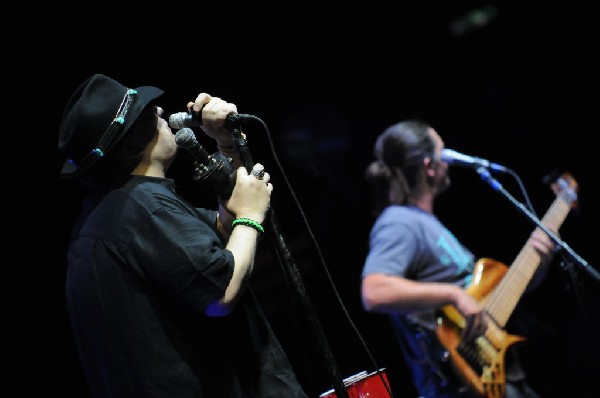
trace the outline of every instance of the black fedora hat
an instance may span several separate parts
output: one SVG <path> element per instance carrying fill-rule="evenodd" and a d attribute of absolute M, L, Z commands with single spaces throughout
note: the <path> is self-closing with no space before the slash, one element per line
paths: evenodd
<path fill-rule="evenodd" d="M 130 129 L 145 108 L 164 93 L 161 89 L 151 86 L 144 86 L 133 89 L 128 88 L 111 78 L 102 74 L 94 74 L 78 87 L 68 101 L 63 114 L 59 131 L 59 149 L 67 158 L 61 170 L 61 177 L 66 178 L 72 177 L 88 171 L 110 151 L 124 136 Z"/>

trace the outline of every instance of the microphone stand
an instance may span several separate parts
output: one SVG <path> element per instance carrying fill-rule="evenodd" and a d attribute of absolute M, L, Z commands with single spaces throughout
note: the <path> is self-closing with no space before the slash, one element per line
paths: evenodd
<path fill-rule="evenodd" d="M 282 268 L 287 272 L 289 279 L 293 281 L 293 285 L 303 307 L 305 313 L 316 335 L 317 341 L 323 349 L 323 355 L 329 372 L 333 379 L 333 386 L 338 398 L 349 398 L 346 388 L 330 347 L 307 294 L 300 274 L 282 235 L 273 207 L 269 209 L 269 216 L 268 221 L 273 233 L 270 236 L 280 263 L 285 266 Z M 239 129 L 233 128 L 232 133 L 234 144 L 238 151 L 243 165 L 249 173 L 254 164 L 244 136 Z"/>
<path fill-rule="evenodd" d="M 577 264 L 591 276 L 596 282 L 600 282 L 600 274 L 596 269 L 592 267 L 565 243 L 550 230 L 534 215 L 521 203 L 514 198 L 508 191 L 506 191 L 498 181 L 492 177 L 488 169 L 480 165 L 476 170 L 483 180 L 489 184 L 493 189 L 503 194 L 509 201 L 538 227 L 544 231 L 560 249 L 563 249 L 571 260 Z"/>

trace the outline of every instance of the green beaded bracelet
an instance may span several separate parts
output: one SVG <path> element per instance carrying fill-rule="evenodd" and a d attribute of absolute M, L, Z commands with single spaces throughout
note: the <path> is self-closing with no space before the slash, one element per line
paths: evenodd
<path fill-rule="evenodd" d="M 248 226 L 252 228 L 253 228 L 259 232 L 259 234 L 263 234 L 264 232 L 264 227 L 259 223 L 253 220 L 246 218 L 236 218 L 232 223 L 232 228 L 239 224 L 242 225 Z"/>

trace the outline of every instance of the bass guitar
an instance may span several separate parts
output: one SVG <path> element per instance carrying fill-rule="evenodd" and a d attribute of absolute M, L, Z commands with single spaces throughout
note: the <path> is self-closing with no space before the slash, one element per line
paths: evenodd
<path fill-rule="evenodd" d="M 444 307 L 438 312 L 436 334 L 447 353 L 453 368 L 473 392 L 487 398 L 502 398 L 505 393 L 505 353 L 509 346 L 525 338 L 507 333 L 504 329 L 509 318 L 541 262 L 540 256 L 532 246 L 527 243 L 521 250 L 511 266 L 507 268 L 504 264 L 489 258 L 482 258 L 476 262 L 473 277 L 473 283 L 465 290 L 483 305 L 486 315 L 486 332 L 473 340 L 462 339 L 461 335 L 466 325 L 465 319 L 452 304 Z M 552 225 L 559 229 L 568 214 L 570 209 L 576 205 L 578 187 L 576 182 L 569 173 L 564 173 L 552 186 L 556 198 L 541 221 L 544 226 Z"/>

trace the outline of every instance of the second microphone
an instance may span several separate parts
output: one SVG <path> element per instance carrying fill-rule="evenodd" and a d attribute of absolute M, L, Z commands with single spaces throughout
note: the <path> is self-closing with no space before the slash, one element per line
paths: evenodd
<path fill-rule="evenodd" d="M 169 116 L 169 127 L 176 129 L 180 129 L 186 127 L 197 127 L 202 126 L 202 118 L 200 112 L 178 112 Z M 257 118 L 255 116 L 246 114 L 236 114 L 232 113 L 227 116 L 224 127 L 228 129 L 234 129 L 237 125 Z"/>
<path fill-rule="evenodd" d="M 236 181 L 236 174 L 230 162 L 225 156 L 218 152 L 210 156 L 203 147 L 199 144 L 193 131 L 189 127 L 185 127 L 176 132 L 175 139 L 178 146 L 186 150 L 194 157 L 196 166 L 194 177 L 194 181 L 201 183 L 204 188 L 222 198 L 226 199 L 231 195 Z"/>

